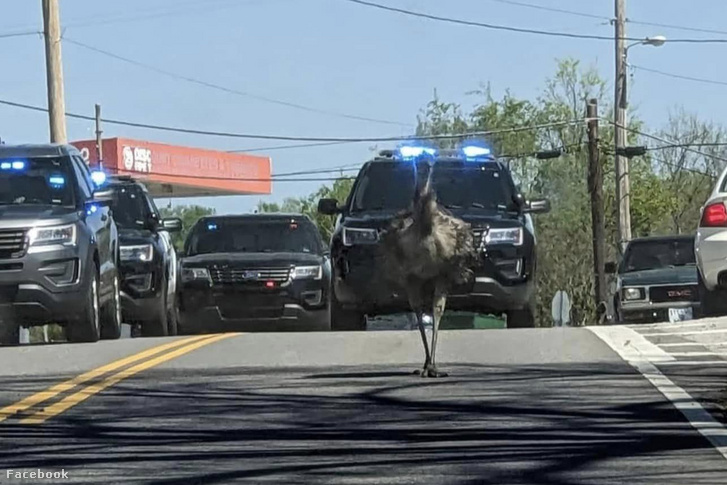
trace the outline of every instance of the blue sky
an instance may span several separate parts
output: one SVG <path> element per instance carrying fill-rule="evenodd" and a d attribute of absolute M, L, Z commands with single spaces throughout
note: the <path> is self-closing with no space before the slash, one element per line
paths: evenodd
<path fill-rule="evenodd" d="M 340 0 L 125 0 L 121 2 L 85 0 L 60 0 L 65 36 L 147 64 L 257 95 L 348 114 L 414 124 L 417 112 L 430 100 L 435 87 L 441 98 L 470 106 L 474 100 L 465 93 L 488 81 L 497 95 L 508 89 L 516 96 L 535 97 L 554 68 L 556 58 L 571 57 L 596 66 L 604 77 L 612 79 L 614 56 L 612 42 L 560 39 L 443 24 L 363 7 Z M 222 92 L 170 78 L 66 43 L 63 49 L 67 110 L 92 115 L 94 102 L 102 104 L 105 117 L 209 130 L 308 136 L 368 137 L 409 134 L 410 128 L 360 121 L 308 112 Z M 380 3 L 446 16 L 530 28 L 608 35 L 614 33 L 607 21 L 548 12 L 487 0 L 376 0 Z M 724 124 L 727 110 L 727 86 L 700 84 L 637 71 L 630 91 L 631 102 L 651 127 L 656 129 L 678 104 L 706 119 Z M 0 99 L 46 105 L 43 43 L 39 36 L 0 38 Z M 727 45 L 667 45 L 660 48 L 641 47 L 631 50 L 630 61 L 641 66 L 727 82 Z M 722 30 L 727 7 L 725 0 L 702 0 L 688 3 L 681 0 L 630 0 L 627 13 L 630 20 Z M 371 144 L 359 144 L 271 151 L 274 173 L 360 163 L 370 156 Z M 223 150 L 265 147 L 280 143 L 175 134 L 105 125 L 104 137 L 121 136 Z M 0 137 L 9 142 L 45 142 L 49 138 L 46 115 L 0 106 Z M 0 34 L 41 28 L 40 0 L 1 0 Z M 524 2 L 609 17 L 613 16 L 613 0 L 520 0 Z M 628 36 L 639 37 L 661 34 L 671 38 L 727 37 L 726 35 L 680 31 L 669 28 L 629 24 Z M 247 212 L 258 202 L 258 197 L 232 197 L 201 200 L 221 212 Z M 269 201 L 307 194 L 319 187 L 319 182 L 275 183 Z M 93 127 L 89 122 L 68 120 L 70 140 L 93 138 Z"/>

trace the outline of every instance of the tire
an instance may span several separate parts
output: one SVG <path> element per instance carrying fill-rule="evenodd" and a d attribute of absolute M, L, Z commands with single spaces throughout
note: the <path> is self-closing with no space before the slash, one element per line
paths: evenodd
<path fill-rule="evenodd" d="M 507 311 L 507 328 L 532 328 L 536 327 L 534 305 L 530 304 L 522 309 L 516 310 Z"/>
<path fill-rule="evenodd" d="M 167 303 L 166 286 L 165 284 L 162 293 L 163 296 L 159 299 L 159 307 L 153 319 L 141 322 L 141 333 L 143 337 L 163 337 L 169 335 L 169 328 L 168 317 L 169 311 Z"/>
<path fill-rule="evenodd" d="M 331 324 L 331 330 L 336 331 L 366 331 L 366 315 L 356 310 L 350 310 L 342 308 L 340 304 L 336 301 L 335 295 L 331 295 L 331 308 L 330 312 Z"/>
<path fill-rule="evenodd" d="M 698 272 L 698 287 L 700 302 L 699 316 L 702 318 L 717 317 L 727 315 L 727 290 L 720 288 L 710 291 L 705 286 L 700 272 Z"/>
<path fill-rule="evenodd" d="M 20 341 L 20 326 L 16 323 L 9 319 L 0 319 L 0 345 L 19 345 Z"/>
<path fill-rule="evenodd" d="M 74 319 L 67 324 L 67 337 L 70 342 L 97 342 L 100 337 L 100 316 L 98 287 L 99 283 L 98 271 L 94 264 L 91 268 L 89 277 L 91 280 L 89 287 L 84 299 L 83 306 Z"/>
<path fill-rule="evenodd" d="M 179 333 L 178 314 L 178 310 L 175 299 L 174 304 L 170 305 L 167 311 L 167 320 L 168 336 L 177 336 Z"/>
<path fill-rule="evenodd" d="M 100 318 L 100 334 L 102 339 L 111 340 L 119 339 L 121 335 L 121 323 L 122 325 L 119 279 L 117 274 L 114 279 L 113 288 L 114 293 L 112 299 L 101 309 Z"/>

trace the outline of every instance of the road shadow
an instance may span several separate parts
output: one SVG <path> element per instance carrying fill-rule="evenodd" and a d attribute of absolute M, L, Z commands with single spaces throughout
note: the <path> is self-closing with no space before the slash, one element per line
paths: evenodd
<path fill-rule="evenodd" d="M 124 382 L 41 426 L 25 426 L 13 421 L 0 424 L 0 462 L 8 469 L 66 469 L 76 472 L 76 481 L 88 483 L 112 482 L 118 478 L 147 484 L 288 483 L 338 484 L 381 483 L 513 484 L 648 483 L 721 483 L 727 472 L 725 462 L 646 381 L 624 364 L 602 365 L 566 364 L 541 366 L 451 365 L 451 377 L 444 379 L 420 379 L 405 366 L 321 369 L 213 369 L 193 372 L 157 370 Z"/>

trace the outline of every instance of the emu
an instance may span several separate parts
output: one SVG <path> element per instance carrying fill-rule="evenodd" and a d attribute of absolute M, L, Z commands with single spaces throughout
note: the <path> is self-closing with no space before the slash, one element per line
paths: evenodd
<path fill-rule="evenodd" d="M 411 206 L 397 215 L 381 235 L 381 247 L 383 261 L 384 277 L 397 288 L 401 288 L 405 293 L 411 308 L 414 313 L 424 346 L 425 360 L 423 370 L 415 372 L 423 377 L 446 377 L 447 373 L 437 370 L 436 356 L 439 324 L 445 309 L 448 294 L 454 287 L 471 283 L 473 277 L 472 266 L 478 255 L 475 248 L 471 226 L 438 205 L 432 186 L 430 169 L 426 182 L 423 187 L 417 184 Z M 424 324 L 424 315 L 431 315 L 433 323 L 432 327 L 431 348 L 428 342 Z"/>

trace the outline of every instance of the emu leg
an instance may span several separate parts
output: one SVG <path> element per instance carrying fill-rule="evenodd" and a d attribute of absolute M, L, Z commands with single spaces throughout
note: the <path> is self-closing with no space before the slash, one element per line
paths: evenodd
<path fill-rule="evenodd" d="M 416 314 L 417 324 L 419 329 L 423 344 L 425 353 L 425 362 L 423 368 L 419 371 L 413 372 L 422 376 L 425 376 L 429 367 L 431 363 L 431 356 L 429 346 L 423 321 L 423 314 L 421 311 L 417 311 Z"/>
<path fill-rule="evenodd" d="M 433 310 L 433 327 L 431 351 L 431 360 L 430 364 L 426 370 L 426 375 L 429 377 L 447 377 L 446 373 L 437 370 L 436 365 L 436 352 L 438 337 L 438 328 L 446 306 L 446 293 L 442 288 L 438 287 L 435 290 Z"/>

